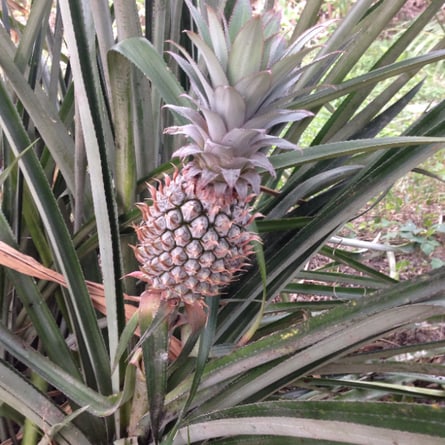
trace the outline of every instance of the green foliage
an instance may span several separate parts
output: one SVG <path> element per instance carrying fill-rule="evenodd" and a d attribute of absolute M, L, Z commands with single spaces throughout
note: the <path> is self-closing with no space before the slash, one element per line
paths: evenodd
<path fill-rule="evenodd" d="M 162 131 L 176 120 L 163 105 L 183 105 L 190 84 L 166 50 L 176 50 L 165 41 L 171 40 L 193 50 L 181 31 L 205 20 L 204 1 L 190 12 L 191 1 L 146 2 L 146 17 L 140 1 L 91 2 L 84 0 L 34 1 L 28 15 L 1 10 L 0 39 L 0 146 L 3 164 L 0 223 L 0 329 L 0 440 L 24 437 L 23 443 L 91 444 L 154 443 L 299 443 L 359 442 L 361 436 L 407 444 L 444 442 L 444 420 L 434 403 L 417 404 L 412 401 L 442 402 L 445 396 L 439 378 L 445 371 L 432 360 L 398 359 L 404 353 L 438 356 L 443 350 L 443 341 L 371 350 L 363 348 L 373 340 L 421 322 L 440 323 L 444 315 L 445 268 L 401 283 L 363 264 L 356 252 L 330 242 L 343 226 L 405 174 L 439 152 L 445 142 L 445 102 L 439 101 L 410 126 L 398 125 L 396 135 L 382 136 L 417 91 L 419 69 L 445 60 L 445 50 L 424 46 L 413 56 L 408 49 L 414 37 L 437 26 L 434 17 L 445 2 L 433 0 L 423 14 L 393 35 L 385 32 L 405 1 L 378 2 L 359 0 L 323 31 L 323 46 L 314 45 L 303 64 L 293 108 L 310 110 L 315 116 L 273 132 L 303 147 L 302 152 L 283 153 L 271 147 L 270 162 L 279 170 L 277 179 L 263 174 L 264 193 L 255 201 L 255 210 L 264 215 L 255 222 L 263 241 L 256 263 L 219 296 L 192 307 L 173 307 L 166 301 L 158 307 L 149 292 L 125 274 L 137 268 L 130 245 L 135 243 L 132 225 L 139 217 L 135 204 L 146 196 L 144 184 L 172 170 L 171 155 L 179 142 Z M 331 2 L 307 1 L 289 35 L 292 41 L 306 34 Z M 248 0 L 226 3 L 240 24 L 251 12 Z M 296 292 L 332 295 L 329 301 L 304 301 L 288 296 Z M 406 235 L 429 242 L 434 234 L 430 224 L 424 232 L 407 226 Z M 378 58 L 372 57 L 375 41 L 391 42 Z M 316 257 L 323 259 L 321 267 L 307 268 Z M 336 271 L 338 263 L 348 266 L 348 273 Z M 140 349 L 137 335 L 145 331 Z M 405 404 L 390 402 L 400 396 Z M 225 2 L 206 2 L 224 7 Z"/>

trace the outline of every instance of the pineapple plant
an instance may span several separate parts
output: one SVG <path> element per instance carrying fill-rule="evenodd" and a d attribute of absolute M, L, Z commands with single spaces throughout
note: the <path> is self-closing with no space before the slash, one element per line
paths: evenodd
<path fill-rule="evenodd" d="M 445 50 L 426 51 L 397 60 L 414 40 L 423 41 L 428 26 L 445 1 L 434 1 L 399 35 L 390 34 L 393 44 L 369 71 L 358 75 L 354 65 L 366 57 L 405 1 L 380 2 L 357 0 L 343 19 L 329 25 L 322 47 L 307 48 L 320 27 L 312 28 L 328 2 L 303 2 L 289 44 L 279 34 L 278 16 L 269 0 L 253 14 L 250 0 L 200 0 L 167 2 L 50 0 L 29 3 L 30 15 L 19 19 L 2 8 L 0 30 L 0 144 L 2 157 L 0 231 L 1 296 L 0 313 L 0 443 L 93 445 L 133 443 L 158 444 L 337 442 L 360 443 L 366 436 L 393 443 L 444 443 L 444 418 L 435 405 L 444 398 L 436 358 L 443 356 L 442 342 L 431 342 L 410 346 L 410 352 L 427 352 L 431 363 L 394 360 L 407 350 L 394 344 L 391 350 L 361 353 L 366 342 L 413 323 L 442 320 L 445 269 L 400 284 L 361 263 L 351 252 L 329 242 L 331 235 L 401 176 L 444 146 L 445 101 L 424 114 L 403 136 L 379 137 L 379 132 L 413 95 L 399 90 L 422 66 L 445 59 Z M 336 294 L 336 302 L 315 301 L 309 306 L 285 299 L 293 292 Z M 249 262 L 252 240 L 258 239 L 261 233 L 264 255 L 258 255 L 258 267 L 239 274 Z M 308 270 L 304 267 L 316 252 L 332 262 L 330 269 Z M 172 173 L 159 180 L 158 172 L 170 169 L 171 146 L 179 141 L 171 135 L 189 139 L 176 153 Z M 138 275 L 148 286 L 141 294 L 134 279 L 122 280 L 122 276 L 137 268 L 134 252 L 141 262 Z M 136 208 L 148 177 L 150 199 Z M 169 112 L 159 113 L 165 103 L 174 114 L 176 126 L 171 127 Z M 337 263 L 349 265 L 353 273 L 336 273 Z M 195 32 L 179 37 L 193 18 Z M 402 402 L 420 396 L 432 404 Z M 387 107 L 396 90 L 401 102 Z M 165 55 L 165 41 L 170 41 L 173 54 Z M 303 64 L 314 50 L 316 63 Z M 219 293 L 231 296 L 220 305 Z M 410 385 L 420 379 L 426 386 Z"/>
<path fill-rule="evenodd" d="M 270 146 L 280 149 L 297 149 L 296 145 L 269 133 L 272 127 L 298 121 L 312 115 L 309 111 L 286 109 L 294 97 L 294 88 L 301 72 L 302 47 L 305 43 L 306 36 L 288 46 L 280 31 L 280 14 L 272 10 L 256 17 L 248 7 L 248 16 L 242 16 L 238 10 L 244 6 L 242 1 L 234 5 L 232 18 L 227 21 L 223 11 L 207 7 L 205 20 L 197 21 L 198 33 L 188 31 L 187 35 L 196 47 L 200 57 L 197 64 L 183 46 L 173 43 L 180 53 L 169 52 L 187 75 L 191 85 L 190 107 L 166 105 L 188 121 L 186 125 L 168 127 L 165 133 L 184 135 L 189 141 L 173 154 L 181 160 L 180 168 L 160 182 L 158 188 L 148 185 L 152 201 L 139 204 L 143 220 L 136 228 L 138 243 L 134 250 L 141 269 L 131 275 L 148 283 L 152 292 L 158 292 L 162 300 L 174 298 L 186 303 L 192 303 L 204 297 L 215 296 L 248 264 L 249 256 L 253 253 L 252 242 L 259 237 L 248 228 L 256 215 L 252 212 L 251 202 L 260 192 L 260 170 L 276 175 L 267 155 Z M 191 2 L 187 2 L 194 18 L 201 16 Z"/>

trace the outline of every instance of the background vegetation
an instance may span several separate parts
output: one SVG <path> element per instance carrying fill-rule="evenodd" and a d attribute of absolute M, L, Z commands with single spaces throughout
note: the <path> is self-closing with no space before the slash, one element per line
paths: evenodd
<path fill-rule="evenodd" d="M 381 242 L 395 246 L 404 246 L 398 252 L 389 254 L 389 260 L 386 252 L 373 252 L 369 254 L 373 266 L 383 272 L 399 277 L 408 278 L 426 271 L 443 266 L 445 259 L 444 240 L 445 165 L 445 152 L 442 150 L 419 166 L 418 170 L 413 171 L 397 181 L 384 197 L 380 198 L 373 208 L 362 217 L 348 224 L 344 234 L 349 237 L 370 241 L 378 238 Z M 443 61 L 426 67 L 415 75 L 408 83 L 406 88 L 422 81 L 425 83 L 412 100 L 381 132 L 381 136 L 394 136 L 400 133 L 400 128 L 406 128 L 417 118 L 443 99 L 445 82 Z M 427 7 L 428 1 L 406 1 L 380 38 L 376 39 L 351 72 L 351 75 L 361 74 L 370 69 L 381 53 L 389 49 L 395 36 L 399 35 L 410 20 Z M 445 17 L 443 8 L 438 15 L 406 49 L 401 57 L 410 57 L 432 49 L 440 40 L 444 30 Z M 324 20 L 338 20 L 345 16 L 352 5 L 352 1 L 334 1 L 323 7 L 320 13 Z M 294 27 L 305 2 L 283 2 L 279 3 L 284 13 L 284 26 Z M 387 83 L 383 82 L 374 89 L 374 95 L 383 90 Z M 398 98 L 395 94 L 392 103 Z"/>

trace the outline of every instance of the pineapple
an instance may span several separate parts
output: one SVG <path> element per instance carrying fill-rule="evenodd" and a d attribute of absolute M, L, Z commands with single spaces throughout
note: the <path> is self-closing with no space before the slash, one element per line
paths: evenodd
<path fill-rule="evenodd" d="M 151 290 L 159 293 L 163 300 L 174 299 L 189 304 L 220 293 L 248 263 L 253 250 L 251 242 L 259 237 L 247 228 L 255 217 L 251 208 L 252 199 L 260 193 L 260 169 L 274 175 L 274 169 L 267 156 L 267 149 L 273 146 L 284 149 L 295 149 L 296 145 L 268 133 L 273 126 L 296 121 L 311 115 L 308 111 L 285 109 L 295 95 L 293 89 L 301 71 L 300 65 L 303 54 L 301 39 L 289 46 L 280 34 L 280 15 L 270 10 L 262 15 L 253 15 L 249 2 L 237 0 L 228 23 L 222 12 L 207 7 L 205 19 L 191 1 L 186 1 L 198 28 L 198 33 L 186 32 L 199 51 L 200 65 L 196 63 L 183 47 L 175 44 L 180 54 L 170 53 L 190 79 L 192 94 L 189 98 L 191 107 L 167 106 L 191 123 L 182 126 L 166 128 L 165 133 L 185 135 L 189 142 L 173 154 L 181 159 L 181 167 L 170 176 L 165 176 L 158 186 L 148 185 L 151 196 L 149 202 L 139 204 L 143 220 L 135 229 L 139 243 L 134 248 L 136 258 L 140 264 L 140 271 L 131 274 L 148 283 Z"/>

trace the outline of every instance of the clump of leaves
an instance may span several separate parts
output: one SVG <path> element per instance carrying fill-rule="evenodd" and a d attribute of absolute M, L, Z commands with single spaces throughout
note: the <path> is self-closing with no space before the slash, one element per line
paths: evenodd
<path fill-rule="evenodd" d="M 359 443 L 364 436 L 390 442 L 439 444 L 444 440 L 443 416 L 431 405 L 365 402 L 357 391 L 366 391 L 366 399 L 396 393 L 411 398 L 443 400 L 444 390 L 403 385 L 407 372 L 427 381 L 444 372 L 437 364 L 397 361 L 404 348 L 396 346 L 383 353 L 363 353 L 362 347 L 373 339 L 421 321 L 436 320 L 444 313 L 445 270 L 441 268 L 411 281 L 399 282 L 361 263 L 355 254 L 329 243 L 330 239 L 369 202 L 405 174 L 436 153 L 445 143 L 445 103 L 439 103 L 410 127 L 394 137 L 377 137 L 421 87 L 404 88 L 422 67 L 445 59 L 445 50 L 438 48 L 400 61 L 400 55 L 442 7 L 443 1 L 432 2 L 394 41 L 366 72 L 352 75 L 352 70 L 406 2 L 356 1 L 343 20 L 334 23 L 323 46 L 311 45 L 320 9 L 329 2 L 307 1 L 289 37 L 289 45 L 308 44 L 289 108 L 309 110 L 314 117 L 285 126 L 272 124 L 272 134 L 303 147 L 303 151 L 283 152 L 272 146 L 263 151 L 277 173 L 276 179 L 260 171 L 262 192 L 253 204 L 260 214 L 255 229 L 262 238 L 255 264 L 195 311 L 185 304 L 174 307 L 159 304 L 146 287 L 124 276 L 137 268 L 131 246 L 135 241 L 133 226 L 140 218 L 135 205 L 146 197 L 146 181 L 153 183 L 173 169 L 170 160 L 178 141 L 162 132 L 168 126 L 185 124 L 180 116 L 169 114 L 164 105 L 183 106 L 189 92 L 188 71 L 165 52 L 167 40 L 186 47 L 189 65 L 200 64 L 199 53 L 212 58 L 212 7 L 226 17 L 227 27 L 241 29 L 252 15 L 250 1 L 148 2 L 142 24 L 135 1 L 91 2 L 85 0 L 33 1 L 24 26 L 3 8 L 0 29 L 0 100 L 1 152 L 7 177 L 3 184 L 0 219 L 1 284 L 0 303 L 0 387 L 1 439 L 31 444 L 49 442 L 80 445 L 141 442 L 169 444 L 255 442 L 283 444 L 303 440 Z M 320 283 L 336 297 L 332 302 L 279 301 L 276 297 L 293 292 L 297 284 L 318 293 Z M 305 270 L 305 266 L 317 253 L 333 263 L 347 264 L 353 272 L 340 274 L 327 270 Z M 181 30 L 194 28 L 208 44 L 197 49 Z M 442 344 L 413 345 L 411 351 L 426 350 L 434 357 L 441 353 Z M 381 380 L 362 383 L 361 374 L 378 374 Z M 382 91 L 373 88 L 389 79 Z M 204 87 L 205 75 L 194 80 Z M 273 14 L 266 1 L 264 15 Z M 338 293 L 339 286 L 355 291 Z M 385 108 L 397 92 L 396 102 Z"/>

